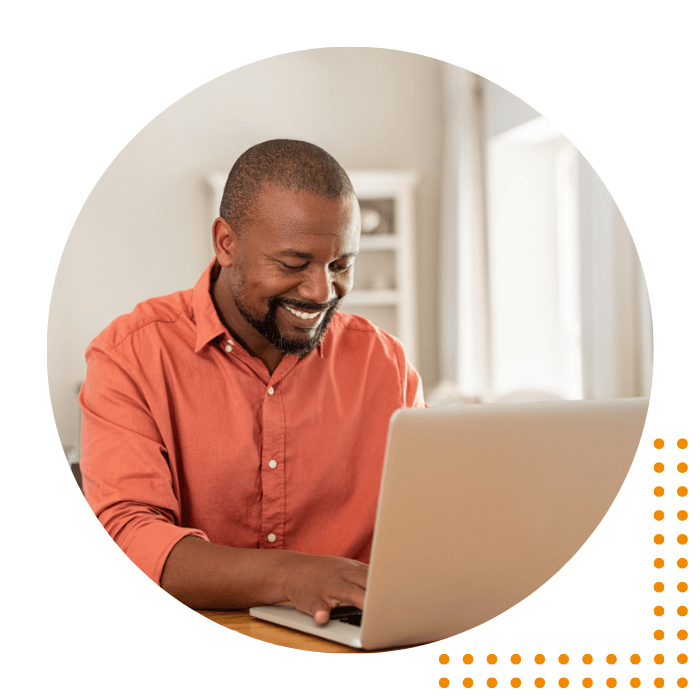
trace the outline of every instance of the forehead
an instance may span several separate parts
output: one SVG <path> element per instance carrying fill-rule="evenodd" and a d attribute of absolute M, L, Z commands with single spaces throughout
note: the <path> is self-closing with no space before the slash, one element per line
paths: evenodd
<path fill-rule="evenodd" d="M 313 193 L 265 185 L 258 194 L 248 222 L 245 227 L 250 244 L 267 248 L 283 248 L 320 245 L 343 248 L 345 253 L 355 252 L 359 244 L 360 223 L 359 206 L 355 198 L 342 197 L 332 200 Z"/>

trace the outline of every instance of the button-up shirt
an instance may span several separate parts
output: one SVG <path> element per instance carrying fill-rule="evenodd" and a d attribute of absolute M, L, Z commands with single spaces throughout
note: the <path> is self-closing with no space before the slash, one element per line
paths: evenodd
<path fill-rule="evenodd" d="M 86 349 L 87 375 L 80 396 L 83 418 L 81 468 L 86 499 L 114 540 L 145 573 L 158 583 L 170 549 L 186 534 L 234 547 L 283 549 L 353 558 L 368 562 L 390 415 L 400 407 L 424 407 L 421 379 L 406 358 L 401 343 L 360 317 L 336 313 L 319 347 L 302 358 L 287 354 L 271 376 L 261 360 L 250 355 L 227 331 L 218 316 L 210 295 L 211 264 L 193 289 L 144 302 L 108 326 Z"/>

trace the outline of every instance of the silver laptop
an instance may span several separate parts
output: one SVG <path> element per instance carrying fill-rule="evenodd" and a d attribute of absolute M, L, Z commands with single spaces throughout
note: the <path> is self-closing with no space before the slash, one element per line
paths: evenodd
<path fill-rule="evenodd" d="M 370 561 L 364 609 L 360 625 L 334 619 L 322 626 L 289 605 L 256 607 L 249 612 L 256 617 L 355 647 L 369 650 L 414 645 L 444 639 L 488 621 L 527 597 L 556 573 L 586 541 L 606 513 L 624 481 L 638 447 L 648 407 L 648 399 L 622 399 L 610 401 L 580 401 L 474 406 L 458 408 L 396 411 L 391 422 Z"/>

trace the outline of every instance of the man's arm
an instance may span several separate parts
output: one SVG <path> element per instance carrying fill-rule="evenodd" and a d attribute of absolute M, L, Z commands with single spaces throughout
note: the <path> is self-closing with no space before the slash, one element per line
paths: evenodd
<path fill-rule="evenodd" d="M 368 565 L 357 561 L 336 557 L 314 555 L 282 550 L 264 550 L 233 548 L 215 544 L 194 536 L 187 536 L 178 542 L 171 551 L 164 566 L 161 582 L 162 588 L 189 607 L 204 609 L 248 608 L 254 606 L 289 601 L 298 609 L 313 616 L 318 625 L 328 621 L 330 612 L 334 607 L 346 605 L 363 608 Z"/>

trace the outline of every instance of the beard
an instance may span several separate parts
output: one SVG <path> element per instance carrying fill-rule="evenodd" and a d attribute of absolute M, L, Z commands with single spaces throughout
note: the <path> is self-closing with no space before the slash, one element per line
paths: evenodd
<path fill-rule="evenodd" d="M 332 319 L 340 304 L 340 299 L 336 299 L 321 305 L 289 299 L 279 296 L 270 297 L 268 304 L 268 311 L 262 316 L 257 313 L 245 304 L 238 295 L 234 294 L 234 301 L 243 318 L 263 337 L 274 347 L 282 353 L 296 355 L 302 357 L 315 349 L 319 346 Z M 293 339 L 283 334 L 278 325 L 276 319 L 277 309 L 283 305 L 309 312 L 324 311 L 323 318 L 311 336 L 305 339 Z"/>

